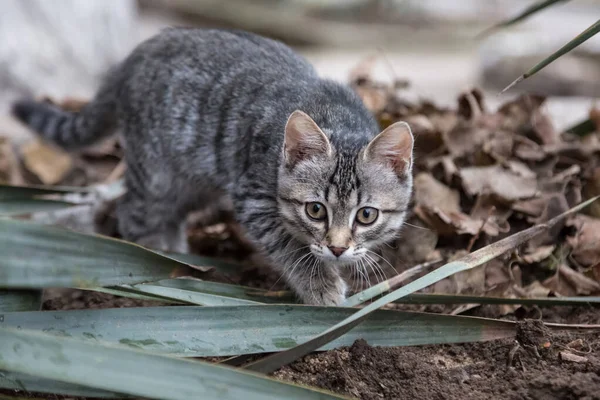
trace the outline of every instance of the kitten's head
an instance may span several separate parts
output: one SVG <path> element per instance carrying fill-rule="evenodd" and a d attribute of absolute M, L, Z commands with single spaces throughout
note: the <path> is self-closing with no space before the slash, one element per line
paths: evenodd
<path fill-rule="evenodd" d="M 348 265 L 359 261 L 368 251 L 395 238 L 403 224 L 412 189 L 412 161 L 413 137 L 408 125 L 403 122 L 393 124 L 362 147 L 342 146 L 336 150 L 326 135 L 308 115 L 296 110 L 289 118 L 285 130 L 285 136 L 283 160 L 280 167 L 278 195 L 280 214 L 290 234 L 309 247 L 315 256 L 331 265 Z"/>

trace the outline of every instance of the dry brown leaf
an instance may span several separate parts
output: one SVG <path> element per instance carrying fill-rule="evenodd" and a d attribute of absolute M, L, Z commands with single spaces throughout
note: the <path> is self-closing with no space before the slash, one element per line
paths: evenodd
<path fill-rule="evenodd" d="M 504 128 L 514 132 L 521 132 L 530 128 L 531 117 L 535 110 L 539 109 L 545 101 L 545 97 L 543 96 L 525 94 L 520 96 L 515 99 L 504 104 L 498 109 L 498 113 L 504 116 L 503 120 L 502 120 Z"/>
<path fill-rule="evenodd" d="M 600 293 L 600 283 L 597 282 L 574 270 L 565 264 L 561 264 L 559 270 L 560 275 L 564 280 L 569 282 L 574 289 L 577 295 L 591 295 Z"/>
<path fill-rule="evenodd" d="M 381 112 L 385 109 L 388 102 L 388 91 L 384 88 L 376 87 L 358 86 L 355 90 L 367 108 L 368 109 L 375 114 L 377 114 Z"/>
<path fill-rule="evenodd" d="M 544 298 L 550 296 L 550 290 L 546 287 L 542 285 L 539 281 L 535 281 L 530 284 L 522 288 L 522 295 L 519 297 L 536 298 Z"/>
<path fill-rule="evenodd" d="M 532 113 L 531 120 L 531 124 L 533 128 L 533 132 L 535 136 L 541 144 L 551 144 L 560 142 L 560 137 L 559 133 L 555 128 L 550 118 L 539 108 Z"/>
<path fill-rule="evenodd" d="M 527 264 L 531 264 L 538 263 L 550 257 L 554 251 L 556 247 L 555 245 L 549 245 L 543 246 L 538 247 L 523 255 L 521 257 Z"/>
<path fill-rule="evenodd" d="M 79 112 L 83 107 L 89 103 L 89 100 L 86 100 L 78 98 L 66 98 L 60 101 L 57 101 L 49 97 L 41 97 L 40 101 L 46 102 L 54 105 L 66 111 L 73 112 Z"/>
<path fill-rule="evenodd" d="M 521 286 L 520 273 L 517 277 L 502 260 L 496 259 L 489 262 L 485 265 L 485 277 L 486 291 L 499 290 L 503 292 L 509 287 L 513 285 Z"/>
<path fill-rule="evenodd" d="M 573 226 L 577 230 L 574 236 L 568 236 L 567 241 L 572 248 L 571 255 L 579 265 L 586 266 L 592 266 L 600 263 L 600 219 L 590 217 L 583 215 L 577 215 L 568 221 L 568 226 Z"/>
<path fill-rule="evenodd" d="M 513 135 L 505 131 L 494 131 L 488 140 L 484 142 L 481 150 L 493 161 L 486 164 L 491 164 L 495 162 L 505 162 L 512 157 L 513 153 L 514 142 Z M 481 163 L 480 163 L 477 165 L 486 165 Z"/>
<path fill-rule="evenodd" d="M 546 202 L 540 216 L 533 218 L 528 218 L 528 221 L 534 224 L 543 223 L 561 214 L 569 209 L 569 206 L 563 194 L 557 194 L 546 196 Z M 535 247 L 553 244 L 557 242 L 559 235 L 566 223 L 564 220 L 558 223 L 550 229 L 530 241 L 529 246 Z"/>
<path fill-rule="evenodd" d="M 541 161 L 548 157 L 548 154 L 544 148 L 538 144 L 531 140 L 525 137 L 521 136 L 515 136 L 514 155 L 520 159 L 526 161 Z"/>
<path fill-rule="evenodd" d="M 410 126 L 415 138 L 415 148 L 416 158 L 418 159 L 439 149 L 443 144 L 442 137 L 440 131 L 437 129 L 429 118 L 422 114 L 417 114 L 415 115 L 407 116 L 404 120 Z"/>
<path fill-rule="evenodd" d="M 493 131 L 486 127 L 479 127 L 468 121 L 461 121 L 452 129 L 442 135 L 444 143 L 452 156 L 455 157 L 461 157 L 470 154 L 475 154 L 477 148 L 483 145 L 490 137 Z"/>
<path fill-rule="evenodd" d="M 470 213 L 471 218 L 480 221 L 486 221 L 486 225 L 484 227 L 484 231 L 491 236 L 496 236 L 500 232 L 505 233 L 510 231 L 510 224 L 508 223 L 508 219 L 512 214 L 512 210 L 509 209 L 500 204 L 490 195 L 486 194 L 477 197 L 477 199 Z"/>
<path fill-rule="evenodd" d="M 48 185 L 53 185 L 59 183 L 71 170 L 73 166 L 73 159 L 68 153 L 62 150 L 38 140 L 34 140 L 27 143 L 21 147 L 21 154 L 25 167 L 39 178 L 42 183 Z"/>
<path fill-rule="evenodd" d="M 533 171 L 525 164 L 517 160 L 510 160 L 504 163 L 504 164 L 509 170 L 515 174 L 524 178 L 533 179 L 537 177 L 537 174 Z"/>
<path fill-rule="evenodd" d="M 576 363 L 586 363 L 589 361 L 587 357 L 582 356 L 566 351 L 562 351 L 559 353 L 561 361 L 566 361 Z"/>
<path fill-rule="evenodd" d="M 536 198 L 514 202 L 511 206 L 513 210 L 524 214 L 530 216 L 535 217 L 539 217 L 543 212 L 546 206 L 548 200 L 548 196 L 545 196 Z"/>
<path fill-rule="evenodd" d="M 415 214 L 439 234 L 445 236 L 449 235 L 462 234 L 476 235 L 482 230 L 489 235 L 493 236 L 498 235 L 499 229 L 497 225 L 492 222 L 488 221 L 483 225 L 484 219 L 475 219 L 463 213 L 460 207 L 460 196 L 457 191 L 450 188 L 435 179 L 431 174 L 425 173 L 419 173 L 414 180 L 416 206 L 414 210 Z"/>
<path fill-rule="evenodd" d="M 590 171 L 589 176 L 585 184 L 582 189 L 584 198 L 588 199 L 600 194 L 600 166 L 594 168 Z M 600 218 L 600 203 L 596 202 L 588 208 L 587 213 L 597 218 Z"/>
<path fill-rule="evenodd" d="M 535 178 L 520 176 L 498 165 L 487 167 L 468 167 L 460 169 L 459 172 L 465 192 L 472 196 L 483 194 L 492 194 L 508 203 L 522 199 L 531 198 L 537 194 L 537 182 Z"/>
<path fill-rule="evenodd" d="M 420 205 L 432 209 L 439 209 L 445 212 L 456 213 L 461 213 L 460 202 L 460 196 L 457 190 L 452 189 L 435 179 L 431 174 L 422 172 L 416 175 L 414 179 L 414 192 L 415 202 Z"/>
<path fill-rule="evenodd" d="M 600 108 L 594 107 L 593 106 L 589 113 L 589 117 L 593 122 L 594 123 L 596 128 L 596 132 L 600 132 Z"/>
<path fill-rule="evenodd" d="M 439 257 L 439 252 L 435 250 L 438 240 L 438 235 L 434 230 L 428 227 L 416 217 L 412 217 L 407 222 L 402 231 L 400 240 L 397 241 L 395 247 L 384 246 L 382 249 L 384 258 L 388 260 L 398 260 L 399 266 L 399 270 L 404 269 L 408 265 L 416 265 Z"/>
<path fill-rule="evenodd" d="M 4 183 L 14 185 L 20 185 L 24 183 L 24 181 L 20 171 L 16 157 L 15 157 L 13 148 L 8 138 L 0 137 L 0 183 Z"/>
<path fill-rule="evenodd" d="M 576 295 L 576 291 L 570 283 L 561 277 L 561 274 L 557 272 L 555 274 L 540 283 L 549 290 L 551 295 L 552 294 L 559 297 L 564 296 L 570 297 Z"/>

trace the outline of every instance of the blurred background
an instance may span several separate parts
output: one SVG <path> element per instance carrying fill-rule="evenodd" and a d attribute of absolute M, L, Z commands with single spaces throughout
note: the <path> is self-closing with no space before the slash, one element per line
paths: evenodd
<path fill-rule="evenodd" d="M 551 96 L 546 105 L 558 128 L 564 128 L 586 117 L 593 99 L 600 93 L 600 34 L 502 97 L 496 94 L 535 63 L 560 47 L 598 19 L 600 4 L 594 0 L 577 0 L 562 2 L 509 29 L 503 29 L 483 39 L 476 39 L 477 34 L 502 20 L 515 15 L 536 1 L 514 0 L 239 0 L 52 0 L 3 0 L 0 5 L 0 135 L 18 139 L 28 134 L 7 116 L 9 102 L 23 95 L 47 96 L 60 101 L 66 98 L 89 99 L 108 68 L 123 58 L 136 44 L 168 26 L 224 27 L 245 29 L 285 41 L 311 60 L 322 75 L 346 82 L 354 67 L 368 59 L 370 72 L 376 80 L 405 82 L 404 96 L 428 99 L 442 106 L 455 104 L 458 93 L 476 86 L 483 89 L 489 106 L 494 106 L 519 92 L 528 91 Z"/>

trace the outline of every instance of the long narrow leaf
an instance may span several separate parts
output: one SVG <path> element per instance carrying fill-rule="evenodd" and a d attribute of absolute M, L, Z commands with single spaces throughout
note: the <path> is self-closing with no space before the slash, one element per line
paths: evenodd
<path fill-rule="evenodd" d="M 233 262 L 221 260 L 211 257 L 206 257 L 194 254 L 171 253 L 158 251 L 156 252 L 186 264 L 196 266 L 206 270 L 215 269 L 220 272 L 226 274 L 238 274 L 244 265 Z"/>
<path fill-rule="evenodd" d="M 248 365 L 248 369 L 265 373 L 271 372 L 311 352 L 346 333 L 366 319 L 371 313 L 389 303 L 422 289 L 458 272 L 474 268 L 483 264 L 518 246 L 545 231 L 566 217 L 584 208 L 599 198 L 599 196 L 582 203 L 562 214 L 552 219 L 545 224 L 537 225 L 517 233 L 476 251 L 460 259 L 447 264 L 428 274 L 383 297 L 338 323 L 312 339 L 293 348 L 273 355 Z"/>
<path fill-rule="evenodd" d="M 185 274 L 192 274 L 193 270 L 188 265 L 133 244 L 110 238 L 81 234 L 64 229 L 21 221 L 0 219 L 0 288 L 86 287 L 107 286 L 138 283 L 157 280 Z"/>
<path fill-rule="evenodd" d="M 121 399 L 130 397 L 131 396 L 86 387 L 84 386 L 65 383 L 30 376 L 30 375 L 0 370 L 0 388 L 12 390 L 17 390 L 40 393 L 45 393 L 55 395 L 62 395 L 76 397 L 105 398 L 117 398 Z"/>
<path fill-rule="evenodd" d="M 277 351 L 290 348 L 316 335 L 339 321 L 352 315 L 355 310 L 351 308 L 279 305 L 204 307 L 185 306 L 181 307 L 152 307 L 113 309 L 6 313 L 0 327 L 18 327 L 91 341 L 99 341 L 125 345 L 157 353 L 190 357 L 224 356 Z M 322 350 L 351 345 L 356 339 L 363 338 L 373 345 L 394 346 L 481 341 L 514 336 L 515 328 L 513 322 L 448 315 L 380 310 L 375 313 L 363 324 L 348 334 L 324 346 Z"/>
<path fill-rule="evenodd" d="M 1 200 L 0 198 L 0 216 L 15 216 L 38 212 L 43 212 L 54 211 L 76 205 L 69 202 L 54 200 L 42 199 L 11 199 Z"/>
<path fill-rule="evenodd" d="M 507 298 L 483 296 L 457 295 L 441 294 L 414 293 L 405 297 L 399 299 L 394 303 L 413 304 L 501 304 L 524 305 L 549 306 L 573 306 L 585 304 L 596 304 L 600 303 L 600 297 L 596 296 L 568 297 L 527 298 Z"/>
<path fill-rule="evenodd" d="M 171 279 L 147 284 L 141 284 L 130 286 L 128 288 L 147 294 L 157 295 L 162 297 L 166 297 L 194 304 L 209 306 L 240 305 L 262 304 L 266 298 L 261 298 L 262 291 L 255 291 L 250 288 L 239 286 L 206 281 L 187 279 Z M 251 296 L 254 291 L 255 295 Z"/>
<path fill-rule="evenodd" d="M 235 285 L 206 281 L 195 279 L 170 279 L 151 283 L 125 286 L 130 290 L 145 294 L 157 295 L 164 298 L 168 298 L 182 301 L 188 303 L 208 306 L 227 305 L 235 305 L 269 303 L 297 303 L 289 292 L 281 293 L 286 296 L 276 297 L 268 296 L 269 292 L 265 290 Z"/>
<path fill-rule="evenodd" d="M 191 398 L 248 399 L 317 399 L 340 398 L 322 391 L 309 389 L 218 365 L 184 360 L 132 350 L 65 338 L 24 330 L 0 328 L 0 369 L 28 374 L 48 379 L 149 398 L 171 400 L 187 400 Z"/>
<path fill-rule="evenodd" d="M 583 137 L 587 135 L 596 131 L 596 124 L 589 118 L 588 118 L 572 126 L 566 130 L 566 132 L 579 136 Z"/>
<path fill-rule="evenodd" d="M 600 303 L 600 297 L 596 296 L 529 298 L 510 298 L 486 296 L 468 295 L 459 295 L 428 293 L 413 293 L 397 300 L 393 303 L 404 304 L 500 304 L 525 305 L 550 306 L 572 306 L 586 304 L 595 304 Z M 201 303 L 195 303 L 181 298 L 171 297 L 168 290 L 163 291 L 161 295 L 147 293 L 143 294 L 135 288 L 138 285 L 134 285 L 131 289 L 126 289 L 122 286 L 110 288 L 95 288 L 89 289 L 119 296 L 129 297 L 144 300 L 150 300 L 167 302 L 177 304 L 194 304 L 205 305 Z M 295 304 L 292 294 L 288 292 L 277 293 L 277 297 L 269 296 L 269 291 L 257 289 L 256 296 L 263 296 L 258 298 L 260 303 L 281 304 Z M 229 293 L 226 297 L 230 296 L 235 297 L 234 293 Z M 186 281 L 188 279 L 183 278 L 178 280 Z M 226 285 L 231 286 L 238 288 L 234 285 Z"/>
<path fill-rule="evenodd" d="M 38 290 L 0 290 L 0 312 L 29 311 L 35 311 L 41 309 L 42 295 L 42 291 Z"/>
<path fill-rule="evenodd" d="M 563 55 L 567 53 L 600 32 L 600 20 L 597 21 L 583 32 L 570 41 L 561 48 L 537 64 L 521 76 L 519 77 L 504 89 L 500 92 L 503 93 L 510 89 L 522 81 L 532 76 Z"/>
<path fill-rule="evenodd" d="M 477 35 L 477 37 L 482 37 L 486 36 L 496 30 L 506 27 L 511 26 L 522 21 L 539 12 L 557 3 L 569 1 L 570 0 L 542 0 L 528 7 L 520 13 L 513 17 L 499 23 L 489 28 Z"/>
<path fill-rule="evenodd" d="M 60 194 L 64 195 L 69 193 L 78 192 L 85 192 L 89 191 L 89 188 L 73 187 L 61 187 L 57 186 L 49 187 L 30 185 L 32 186 L 19 186 L 0 184 L 0 200 L 15 199 L 28 199 L 41 196 L 46 196 Z"/>
<path fill-rule="evenodd" d="M 386 292 L 393 290 L 400 286 L 405 281 L 425 271 L 430 267 L 437 264 L 441 261 L 442 259 L 417 265 L 393 277 L 373 286 L 346 299 L 343 305 L 349 307 L 353 307 L 379 296 Z"/>

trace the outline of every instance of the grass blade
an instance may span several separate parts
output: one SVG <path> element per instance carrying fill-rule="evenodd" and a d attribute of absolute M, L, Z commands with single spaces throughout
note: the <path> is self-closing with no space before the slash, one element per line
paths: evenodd
<path fill-rule="evenodd" d="M 30 311 L 36 311 L 41 308 L 42 298 L 42 291 L 34 290 L 0 290 L 0 312 Z"/>
<path fill-rule="evenodd" d="M 171 280 L 166 280 L 137 285 L 125 285 L 109 287 L 80 288 L 119 296 L 145 300 L 161 301 L 176 304 L 192 304 L 208 306 L 254 304 L 297 304 L 296 300 L 292 293 L 288 291 L 271 292 L 261 289 L 186 278 L 180 278 Z"/>
<path fill-rule="evenodd" d="M 76 205 L 73 203 L 63 201 L 43 199 L 6 199 L 4 200 L 0 200 L 0 216 L 16 216 L 28 214 L 35 212 L 45 212 L 54 211 Z"/>
<path fill-rule="evenodd" d="M 567 53 L 600 32 L 600 19 L 561 48 L 537 64 L 501 91 L 501 94 L 507 91 L 522 81 L 532 76 L 563 55 Z"/>
<path fill-rule="evenodd" d="M 242 305 L 260 304 L 266 302 L 271 303 L 275 302 L 273 299 L 265 296 L 266 291 L 243 286 L 226 284 L 195 279 L 170 279 L 146 284 L 141 284 L 125 287 L 131 290 L 145 294 L 157 295 L 164 298 L 168 298 L 194 304 L 209 306 Z"/>
<path fill-rule="evenodd" d="M 480 38 L 487 36 L 491 33 L 499 29 L 514 25 L 547 8 L 557 3 L 569 1 L 570 0 L 542 0 L 528 7 L 517 15 L 511 18 L 501 22 L 485 30 L 476 36 Z"/>
<path fill-rule="evenodd" d="M 107 286 L 126 284 L 134 284 L 193 273 L 193 269 L 188 265 L 133 244 L 118 240 L 99 236 L 81 234 L 68 230 L 21 221 L 0 218 L 0 288 L 88 287 Z"/>
<path fill-rule="evenodd" d="M 346 300 L 343 305 L 349 307 L 353 307 L 379 296 L 386 292 L 393 290 L 400 286 L 400 284 L 414 276 L 426 270 L 430 267 L 442 261 L 441 259 L 417 265 L 391 278 L 369 288 L 361 292 L 355 294 L 347 299 Z"/>
<path fill-rule="evenodd" d="M 395 301 L 395 303 L 410 304 L 500 304 L 550 306 L 572 306 L 597 304 L 600 303 L 600 297 L 596 296 L 568 297 L 527 298 L 507 298 L 483 296 L 438 294 L 420 293 L 414 293 Z"/>
<path fill-rule="evenodd" d="M 29 199 L 40 196 L 59 195 L 64 195 L 75 192 L 84 193 L 90 190 L 89 188 L 73 187 L 65 187 L 55 186 L 49 187 L 32 185 L 30 186 L 19 186 L 0 184 L 0 200 L 17 199 Z"/>
<path fill-rule="evenodd" d="M 589 118 L 574 125 L 566 130 L 567 133 L 570 133 L 578 136 L 583 137 L 587 135 L 596 131 L 596 126 L 594 122 Z"/>
<path fill-rule="evenodd" d="M 5 328 L 0 328 L 0 369 L 28 374 L 61 382 L 76 384 L 143 397 L 170 400 L 187 400 L 191 398 L 248 399 L 279 399 L 283 398 L 304 399 L 331 399 L 339 397 L 320 391 L 289 384 L 222 366 L 202 362 L 190 361 L 132 350 L 48 335 L 30 331 Z"/>
<path fill-rule="evenodd" d="M 248 305 L 254 305 L 261 304 L 260 302 L 239 298 L 220 295 L 206 292 L 181 289 L 174 287 L 166 287 L 159 284 L 142 284 L 129 287 L 142 293 L 160 296 L 161 297 L 167 297 L 171 299 L 181 301 L 186 303 L 207 306 L 225 306 Z"/>
<path fill-rule="evenodd" d="M 65 383 L 34 377 L 29 375 L 0 370 L 0 388 L 11 390 L 18 390 L 30 392 L 43 393 L 54 395 L 62 395 L 74 397 L 106 398 L 121 399 L 131 397 L 126 395 L 90 388 L 84 386 Z"/>
<path fill-rule="evenodd" d="M 550 228 L 561 220 L 587 206 L 597 200 L 600 195 L 584 202 L 549 221 L 545 224 L 539 224 L 496 242 L 457 260 L 447 264 L 428 274 L 383 297 L 353 314 L 307 342 L 293 348 L 264 358 L 248 365 L 247 368 L 254 371 L 269 373 L 321 347 L 349 331 L 367 318 L 369 314 L 389 303 L 422 289 L 458 272 L 474 268 L 483 264 L 518 246 Z"/>
<path fill-rule="evenodd" d="M 186 264 L 196 266 L 200 269 L 206 269 L 207 271 L 213 269 L 225 274 L 238 274 L 244 265 L 237 263 L 218 259 L 210 257 L 206 257 L 194 254 L 172 253 L 157 251 L 158 253 Z"/>
<path fill-rule="evenodd" d="M 200 307 L 152 307 L 94 310 L 55 311 L 6 313 L 0 327 L 20 327 L 94 342 L 99 341 L 124 345 L 157 353 L 189 357 L 225 356 L 278 351 L 290 348 L 311 338 L 339 321 L 352 315 L 357 310 L 349 308 L 281 305 L 264 305 L 258 306 Z M 515 336 L 515 327 L 512 322 L 470 317 L 435 314 L 379 310 L 371 315 L 364 323 L 351 332 L 324 346 L 322 350 L 351 345 L 356 339 L 363 338 L 373 345 L 384 346 L 401 346 L 423 344 L 468 342 L 487 340 Z"/>

